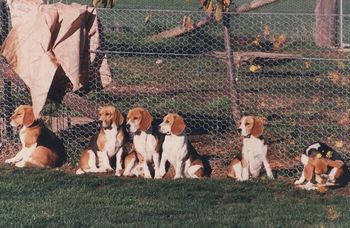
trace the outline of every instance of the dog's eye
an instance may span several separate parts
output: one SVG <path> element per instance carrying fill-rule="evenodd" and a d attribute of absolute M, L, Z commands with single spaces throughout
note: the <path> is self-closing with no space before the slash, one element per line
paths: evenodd
<path fill-rule="evenodd" d="M 137 117 L 133 117 L 133 120 L 137 120 L 139 118 Z"/>
<path fill-rule="evenodd" d="M 245 123 L 245 126 L 249 125 L 249 123 Z"/>
<path fill-rule="evenodd" d="M 164 122 L 168 124 L 170 122 L 167 120 Z"/>

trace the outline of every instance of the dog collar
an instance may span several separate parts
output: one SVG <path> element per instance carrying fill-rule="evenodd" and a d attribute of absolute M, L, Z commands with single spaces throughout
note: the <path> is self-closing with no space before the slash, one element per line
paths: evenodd
<path fill-rule="evenodd" d="M 41 119 L 37 119 L 35 120 L 28 126 L 25 127 L 30 128 L 31 128 L 42 124 L 43 122 L 43 120 Z"/>

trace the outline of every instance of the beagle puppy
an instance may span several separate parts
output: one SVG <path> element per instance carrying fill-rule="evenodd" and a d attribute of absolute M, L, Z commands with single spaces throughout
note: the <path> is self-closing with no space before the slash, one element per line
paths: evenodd
<path fill-rule="evenodd" d="M 260 173 L 262 166 L 264 166 L 268 177 L 272 179 L 274 178 L 269 163 L 267 159 L 267 147 L 262 136 L 264 129 L 265 120 L 264 119 L 252 116 L 245 116 L 241 118 L 239 129 L 237 129 L 240 133 L 243 138 L 243 145 L 241 155 L 234 158 L 228 168 L 228 177 L 231 177 L 241 181 L 248 180 L 250 176 L 254 177 L 258 177 Z"/>
<path fill-rule="evenodd" d="M 20 128 L 19 135 L 22 147 L 20 151 L 12 158 L 5 160 L 5 163 L 13 164 L 17 167 L 27 167 L 50 168 L 56 167 L 62 165 L 66 155 L 62 142 L 58 138 L 52 131 L 47 128 L 41 119 L 35 119 L 32 107 L 28 105 L 20 105 L 16 109 L 11 117 L 11 126 Z"/>
<path fill-rule="evenodd" d="M 307 146 L 304 150 L 301 156 L 301 161 L 304 166 L 301 176 L 294 184 L 299 187 L 303 188 L 307 190 L 314 190 L 324 186 L 342 186 L 346 185 L 349 181 L 350 173 L 347 166 L 341 157 L 339 153 L 330 147 L 326 144 L 321 142 L 316 142 Z M 304 184 L 305 180 L 307 182 Z"/>
<path fill-rule="evenodd" d="M 114 156 L 116 159 L 116 165 L 115 176 L 122 176 L 122 161 L 124 141 L 124 131 L 122 127 L 124 120 L 122 113 L 115 107 L 111 105 L 107 105 L 102 107 L 99 112 L 99 120 L 101 124 L 101 127 L 98 133 L 92 137 L 89 144 L 87 148 L 84 149 L 81 155 L 78 166 L 79 166 L 78 171 L 77 169 L 76 174 L 81 174 L 90 172 L 92 173 L 96 173 L 113 171 L 113 168 L 111 166 L 111 160 Z"/>
<path fill-rule="evenodd" d="M 130 110 L 127 115 L 127 122 L 126 126 L 127 130 L 133 138 L 133 145 L 135 150 L 139 156 L 143 158 L 142 164 L 143 168 L 144 178 L 152 178 L 151 171 L 153 164 L 154 166 L 155 177 L 159 177 L 159 168 L 160 148 L 159 139 L 154 133 L 152 128 L 152 124 L 153 118 L 149 112 L 145 108 L 137 107 Z"/>
<path fill-rule="evenodd" d="M 164 117 L 163 121 L 159 126 L 159 131 L 166 135 L 164 141 L 162 145 L 162 156 L 160 164 L 160 172 L 158 178 L 162 178 L 166 173 L 166 162 L 168 161 L 175 169 L 175 174 L 174 179 L 186 177 L 191 178 L 199 178 L 204 176 L 204 168 L 203 163 L 200 157 L 195 150 L 190 147 L 187 135 L 185 133 L 186 126 L 184 121 L 182 117 L 175 113 L 169 113 Z"/>

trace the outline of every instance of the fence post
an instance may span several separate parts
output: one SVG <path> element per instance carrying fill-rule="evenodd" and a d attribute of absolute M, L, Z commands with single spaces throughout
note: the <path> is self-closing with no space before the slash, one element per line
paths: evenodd
<path fill-rule="evenodd" d="M 0 1 L 0 18 L 1 28 L 0 41 L 0 45 L 2 45 L 6 37 L 9 32 L 9 23 L 8 12 L 8 8 L 6 4 L 6 1 Z"/>
<path fill-rule="evenodd" d="M 6 137 L 9 139 L 13 139 L 13 133 L 12 128 L 10 124 L 10 119 L 12 112 L 12 108 L 13 102 L 11 90 L 11 81 L 6 79 L 4 79 L 4 107 L 3 105 L 4 116 L 6 124 Z"/>
<path fill-rule="evenodd" d="M 230 86 L 229 90 L 231 101 L 231 110 L 233 119 L 236 125 L 238 124 L 240 119 L 239 100 L 239 95 L 237 91 L 237 86 L 233 71 L 233 60 L 231 48 L 230 37 L 230 13 L 223 13 L 222 24 L 223 22 L 223 29 L 224 39 L 226 58 L 226 67 L 227 75 L 229 82 L 229 86 Z"/>

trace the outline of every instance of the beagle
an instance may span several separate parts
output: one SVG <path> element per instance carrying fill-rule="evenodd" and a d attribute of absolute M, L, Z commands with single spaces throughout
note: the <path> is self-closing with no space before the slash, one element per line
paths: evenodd
<path fill-rule="evenodd" d="M 175 174 L 174 179 L 185 177 L 194 178 L 199 178 L 204 176 L 204 168 L 203 163 L 199 155 L 195 150 L 190 147 L 187 135 L 185 133 L 186 126 L 184 121 L 182 117 L 175 113 L 170 113 L 164 117 L 163 122 L 159 125 L 159 129 L 160 133 L 166 134 L 164 141 L 162 145 L 162 156 L 160 164 L 160 172 L 158 178 L 162 178 L 166 173 L 166 162 L 168 161 L 175 169 Z"/>
<path fill-rule="evenodd" d="M 160 146 L 159 139 L 154 133 L 152 128 L 152 124 L 153 118 L 149 112 L 145 108 L 137 107 L 130 110 L 127 115 L 127 122 L 126 126 L 127 130 L 133 138 L 133 145 L 135 150 L 139 156 L 143 158 L 142 164 L 143 168 L 144 178 L 152 178 L 151 171 L 152 165 L 152 161 L 154 166 L 155 177 L 159 177 L 159 170 Z"/>
<path fill-rule="evenodd" d="M 307 190 L 313 190 L 318 189 L 322 186 L 341 186 L 345 185 L 349 182 L 350 174 L 347 166 L 341 157 L 339 153 L 330 147 L 326 144 L 321 142 L 316 142 L 307 146 L 304 150 L 301 156 L 301 161 L 304 166 L 301 176 L 294 184 L 299 187 L 303 188 Z M 302 184 L 307 181 L 304 185 Z"/>
<path fill-rule="evenodd" d="M 98 133 L 92 137 L 89 144 L 87 148 L 84 149 L 81 155 L 78 166 L 79 167 L 75 174 L 81 174 L 90 172 L 92 173 L 96 173 L 113 171 L 113 168 L 111 166 L 111 160 L 115 155 L 116 161 L 116 165 L 115 176 L 122 176 L 122 161 L 124 141 L 124 131 L 122 127 L 124 120 L 122 113 L 115 107 L 111 105 L 107 105 L 102 107 L 99 112 L 99 120 L 101 124 L 101 127 Z"/>
<path fill-rule="evenodd" d="M 56 167 L 62 165 L 66 155 L 62 142 L 58 138 L 52 131 L 47 128 L 41 119 L 35 119 L 32 107 L 28 105 L 20 105 L 16 109 L 11 117 L 11 126 L 20 128 L 19 135 L 22 147 L 20 151 L 12 158 L 5 160 L 5 163 L 13 164 L 17 167 L 27 167 L 50 168 Z"/>
<path fill-rule="evenodd" d="M 274 178 L 269 163 L 267 159 L 267 146 L 261 136 L 262 136 L 264 129 L 265 120 L 264 119 L 252 116 L 245 116 L 241 118 L 239 129 L 237 129 L 240 133 L 243 138 L 243 145 L 241 154 L 239 157 L 235 157 L 231 162 L 228 168 L 228 177 L 234 178 L 238 180 L 248 180 L 250 176 L 254 177 L 258 177 L 260 173 L 263 164 L 266 171 L 268 177 L 272 179 Z"/>

